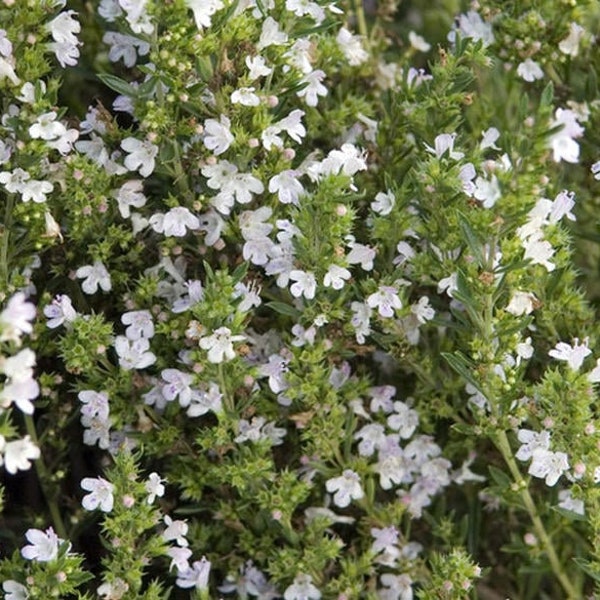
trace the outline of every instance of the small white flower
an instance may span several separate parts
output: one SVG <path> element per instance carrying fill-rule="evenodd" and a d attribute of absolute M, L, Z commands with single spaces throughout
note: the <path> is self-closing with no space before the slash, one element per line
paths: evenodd
<path fill-rule="evenodd" d="M 187 547 L 188 543 L 186 536 L 188 532 L 188 524 L 182 520 L 177 520 L 173 521 L 170 516 L 166 515 L 164 517 L 164 522 L 167 527 L 160 536 L 166 541 L 176 541 L 177 544 L 182 547 Z"/>
<path fill-rule="evenodd" d="M 312 583 L 312 578 L 310 575 L 299 573 L 301 574 L 296 575 L 293 584 L 287 587 L 284 593 L 284 600 L 320 600 L 321 596 L 320 592 Z"/>
<path fill-rule="evenodd" d="M 216 12 L 224 7 L 224 4 L 222 0 L 185 0 L 185 5 L 193 11 L 196 26 L 201 30 L 210 27 L 212 23 L 212 17 Z"/>
<path fill-rule="evenodd" d="M 394 316 L 395 310 L 402 308 L 402 303 L 398 295 L 398 292 L 396 288 L 392 286 L 380 286 L 376 292 L 367 297 L 367 305 L 371 308 L 378 308 L 378 312 L 380 316 L 389 318 Z"/>
<path fill-rule="evenodd" d="M 257 47 L 259 51 L 271 45 L 284 45 L 288 40 L 288 35 L 279 29 L 279 23 L 270 16 L 268 16 L 263 22 L 261 34 Z"/>
<path fill-rule="evenodd" d="M 260 98 L 254 93 L 256 88 L 252 87 L 246 88 L 240 88 L 234 91 L 231 95 L 231 100 L 232 104 L 240 104 L 246 106 L 254 107 L 260 105 Z"/>
<path fill-rule="evenodd" d="M 295 282 L 290 286 L 290 291 L 293 296 L 297 298 L 303 296 L 307 299 L 312 299 L 315 297 L 316 289 L 316 279 L 313 273 L 295 269 L 290 272 L 289 275 L 290 279 Z"/>
<path fill-rule="evenodd" d="M 564 510 L 570 511 L 582 516 L 585 514 L 585 506 L 582 500 L 573 498 L 571 490 L 559 490 L 558 497 L 559 501 L 558 506 Z"/>
<path fill-rule="evenodd" d="M 351 272 L 347 269 L 338 265 L 332 264 L 328 269 L 328 270 L 324 277 L 323 283 L 325 287 L 331 287 L 336 290 L 339 290 L 343 288 L 347 280 L 349 280 L 351 276 Z"/>
<path fill-rule="evenodd" d="M 47 199 L 46 195 L 52 192 L 54 188 L 53 184 L 49 182 L 31 179 L 24 183 L 21 190 L 22 201 L 27 202 L 31 200 L 36 203 L 41 203 L 46 201 Z"/>
<path fill-rule="evenodd" d="M 522 461 L 526 461 L 531 459 L 535 450 L 539 449 L 548 450 L 550 446 L 550 434 L 546 429 L 539 432 L 526 429 L 519 430 L 517 435 L 518 441 L 522 444 L 516 454 L 516 458 Z"/>
<path fill-rule="evenodd" d="M 82 284 L 82 290 L 87 294 L 92 294 L 96 293 L 99 287 L 106 292 L 110 291 L 112 286 L 110 275 L 103 263 L 97 260 L 93 265 L 86 265 L 77 269 L 76 273 L 76 277 L 85 279 Z"/>
<path fill-rule="evenodd" d="M 582 365 L 585 358 L 592 353 L 588 346 L 588 339 L 583 340 L 583 344 L 579 344 L 579 340 L 575 338 L 573 347 L 565 342 L 560 342 L 556 344 L 555 348 L 549 351 L 549 356 L 558 360 L 566 361 L 571 369 L 574 371 L 578 371 Z"/>
<path fill-rule="evenodd" d="M 59 544 L 63 541 L 57 536 L 52 527 L 50 527 L 45 532 L 38 529 L 30 529 L 24 534 L 30 544 L 21 549 L 21 553 L 24 558 L 28 560 L 34 560 L 40 562 L 50 562 L 56 559 L 58 555 Z"/>
<path fill-rule="evenodd" d="M 585 33 L 585 29 L 576 23 L 572 21 L 568 36 L 559 43 L 559 49 L 565 54 L 572 57 L 576 57 L 579 52 L 579 44 Z"/>
<path fill-rule="evenodd" d="M 378 214 L 382 216 L 386 216 L 390 214 L 395 204 L 395 195 L 390 191 L 385 192 L 387 193 L 380 192 L 375 196 L 375 200 L 371 204 L 371 209 Z"/>
<path fill-rule="evenodd" d="M 528 57 L 525 61 L 520 63 L 517 68 L 517 74 L 524 80 L 528 82 L 532 82 L 544 78 L 544 73 L 538 63 L 534 61 L 529 58 Z"/>
<path fill-rule="evenodd" d="M 124 336 L 116 336 L 114 346 L 118 356 L 120 367 L 125 370 L 140 369 L 146 368 L 156 361 L 156 357 L 153 353 L 149 351 L 150 345 L 148 339 L 142 338 L 135 340 L 131 340 Z"/>
<path fill-rule="evenodd" d="M 213 151 L 217 156 L 225 152 L 230 147 L 234 140 L 234 137 L 231 132 L 231 123 L 229 119 L 222 114 L 219 121 L 212 119 L 207 119 L 204 124 L 205 136 L 203 142 L 206 148 Z"/>
<path fill-rule="evenodd" d="M 108 513 L 112 511 L 114 504 L 114 485 L 101 477 L 96 478 L 84 478 L 81 482 L 82 489 L 91 492 L 82 498 L 82 505 L 85 510 L 92 511 L 98 508 L 102 511 Z"/>
<path fill-rule="evenodd" d="M 270 75 L 274 69 L 266 66 L 265 60 L 261 55 L 252 57 L 246 56 L 245 63 L 249 70 L 249 79 L 254 80 L 260 77 L 264 77 Z"/>
<path fill-rule="evenodd" d="M 513 294 L 505 310 L 515 316 L 521 316 L 529 314 L 534 311 L 534 304 L 537 300 L 534 294 L 529 292 L 525 292 L 517 290 Z"/>
<path fill-rule="evenodd" d="M 562 452 L 553 452 L 539 448 L 533 451 L 531 464 L 527 472 L 532 476 L 544 479 L 546 484 L 551 487 L 555 485 L 564 472 L 569 469 L 568 455 Z"/>
<path fill-rule="evenodd" d="M 125 167 L 130 171 L 138 171 L 144 177 L 148 177 L 154 171 L 155 165 L 155 159 L 158 153 L 158 147 L 149 141 L 142 141 L 132 137 L 127 137 L 121 143 L 121 148 L 128 153 L 124 161 Z"/>
<path fill-rule="evenodd" d="M 165 487 L 161 478 L 156 472 L 152 472 L 149 476 L 148 480 L 145 484 L 145 488 L 148 493 L 147 502 L 148 504 L 152 504 L 156 497 L 162 497 L 165 492 Z"/>
<path fill-rule="evenodd" d="M 303 77 L 300 83 L 306 86 L 297 92 L 297 96 L 304 99 L 307 105 L 311 107 L 316 107 L 318 103 L 318 96 L 322 97 L 328 95 L 328 89 L 321 83 L 325 77 L 325 72 L 321 70 L 314 70 Z"/>
<path fill-rule="evenodd" d="M 369 57 L 369 55 L 363 47 L 360 37 L 351 33 L 351 32 L 343 26 L 338 33 L 336 40 L 341 50 L 348 62 L 352 66 L 357 66 L 365 62 Z"/>
<path fill-rule="evenodd" d="M 412 48 L 418 51 L 423 52 L 427 52 L 431 49 L 431 45 L 421 36 L 417 34 L 413 31 L 410 31 L 408 35 L 409 41 Z"/>
<path fill-rule="evenodd" d="M 123 314 L 120 321 L 125 325 L 127 325 L 125 332 L 126 337 L 131 340 L 136 340 L 142 338 L 152 338 L 154 335 L 154 325 L 151 313 L 147 310 L 140 310 L 136 311 L 130 311 Z"/>
<path fill-rule="evenodd" d="M 326 485 L 327 492 L 334 494 L 333 499 L 334 504 L 341 508 L 347 507 L 350 503 L 352 499 L 359 500 L 365 495 L 360 484 L 360 476 L 355 472 L 349 469 L 345 469 L 341 476 L 327 480 Z"/>
<path fill-rule="evenodd" d="M 233 342 L 241 341 L 247 338 L 242 335 L 231 335 L 231 330 L 226 327 L 221 327 L 214 331 L 212 335 L 201 338 L 199 343 L 200 347 L 208 351 L 208 360 L 212 363 L 219 363 L 234 359 L 236 355 L 235 351 L 233 347 Z"/>
<path fill-rule="evenodd" d="M 0 435 L 0 454 L 3 454 L 3 460 L 7 473 L 14 474 L 21 470 L 28 470 L 31 466 L 31 460 L 37 460 L 40 456 L 40 450 L 31 440 L 29 436 L 19 440 L 14 440 L 9 442 L 5 442 L 4 437 Z"/>
<path fill-rule="evenodd" d="M 176 585 L 181 588 L 190 588 L 194 587 L 197 590 L 206 590 L 208 586 L 208 582 L 211 566 L 211 562 L 204 557 L 199 561 L 195 561 L 189 569 L 183 572 L 180 572 L 176 581 Z"/>
<path fill-rule="evenodd" d="M 13 580 L 7 580 L 3 582 L 2 587 L 5 593 L 4 600 L 26 600 L 29 598 L 29 594 L 25 586 Z"/>

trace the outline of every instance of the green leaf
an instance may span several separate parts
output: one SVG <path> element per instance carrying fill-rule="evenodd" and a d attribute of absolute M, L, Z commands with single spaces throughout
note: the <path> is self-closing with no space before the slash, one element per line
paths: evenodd
<path fill-rule="evenodd" d="M 466 357 L 461 352 L 457 352 L 453 354 L 449 353 L 442 353 L 441 355 L 455 372 L 459 375 L 467 382 L 474 386 L 479 392 L 484 393 L 479 382 L 474 377 L 472 372 L 476 366 Z"/>
<path fill-rule="evenodd" d="M 551 80 L 545 87 L 541 95 L 540 105 L 543 107 L 551 106 L 553 101 L 554 93 L 554 86 Z"/>
<path fill-rule="evenodd" d="M 265 305 L 278 313 L 295 318 L 299 317 L 301 313 L 296 309 L 292 306 L 281 302 L 275 301 L 270 302 Z"/>
<path fill-rule="evenodd" d="M 139 92 L 130 83 L 115 76 L 108 74 L 98 74 L 97 76 L 106 86 L 115 91 L 121 94 L 135 98 Z"/>
<path fill-rule="evenodd" d="M 592 563 L 586 560 L 576 556 L 573 560 L 577 566 L 589 576 L 596 581 L 600 583 L 600 572 L 599 567 L 597 563 Z"/>
<path fill-rule="evenodd" d="M 488 469 L 490 476 L 495 483 L 503 490 L 510 489 L 513 482 L 509 476 L 505 472 L 501 470 L 496 467 L 489 465 Z"/>

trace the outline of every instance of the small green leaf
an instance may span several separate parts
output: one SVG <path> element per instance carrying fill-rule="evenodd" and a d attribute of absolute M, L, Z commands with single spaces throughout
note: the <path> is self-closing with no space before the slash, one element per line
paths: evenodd
<path fill-rule="evenodd" d="M 115 76 L 108 74 L 98 74 L 98 79 L 108 87 L 114 91 L 127 96 L 135 98 L 139 92 L 130 83 Z"/>
<path fill-rule="evenodd" d="M 296 318 L 300 316 L 300 312 L 292 306 L 281 302 L 276 301 L 272 301 L 268 303 L 267 302 L 266 306 L 279 313 L 284 315 L 289 316 Z"/>
<path fill-rule="evenodd" d="M 540 103 L 541 107 L 551 106 L 553 101 L 554 93 L 554 86 L 551 80 L 545 87 L 542 93 Z"/>

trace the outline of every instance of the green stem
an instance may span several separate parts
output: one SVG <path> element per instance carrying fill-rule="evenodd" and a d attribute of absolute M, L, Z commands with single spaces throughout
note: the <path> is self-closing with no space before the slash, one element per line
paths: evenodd
<path fill-rule="evenodd" d="M 233 399 L 228 392 L 227 385 L 224 374 L 223 363 L 219 363 L 217 368 L 218 370 L 218 379 L 220 390 L 223 396 L 223 402 L 226 411 L 229 415 L 233 415 L 234 411 L 234 404 Z"/>
<path fill-rule="evenodd" d="M 5 293 L 8 289 L 9 279 L 9 272 L 8 257 L 10 233 L 10 229 L 12 225 L 12 215 L 14 204 L 14 198 L 13 194 L 7 194 L 7 198 L 5 212 L 2 235 L 2 243 L 0 251 L 0 269 L 4 291 Z"/>
<path fill-rule="evenodd" d="M 68 539 L 67 532 L 57 503 L 55 497 L 51 494 L 47 488 L 47 484 L 50 479 L 50 475 L 41 455 L 34 463 L 42 491 L 47 503 L 55 530 L 59 537 L 63 539 Z M 31 415 L 24 414 L 27 432 L 32 441 L 36 446 L 40 447 L 35 424 Z"/>
<path fill-rule="evenodd" d="M 549 535 L 546 530 L 537 510 L 537 508 L 513 455 L 507 435 L 505 431 L 498 431 L 496 439 L 494 441 L 509 469 L 515 483 L 518 488 L 518 492 L 523 502 L 531 520 L 536 534 L 546 552 L 554 573 L 560 582 L 569 600 L 574 600 L 581 597 L 565 572 Z"/>
<path fill-rule="evenodd" d="M 354 0 L 354 4 L 357 23 L 359 33 L 364 39 L 365 46 L 366 44 L 367 46 L 369 41 L 368 36 L 368 31 L 364 9 L 363 0 Z"/>

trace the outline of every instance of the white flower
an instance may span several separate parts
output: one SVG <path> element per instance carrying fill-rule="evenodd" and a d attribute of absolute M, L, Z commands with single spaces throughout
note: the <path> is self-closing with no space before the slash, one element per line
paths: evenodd
<path fill-rule="evenodd" d="M 483 132 L 482 136 L 482 140 L 480 143 L 480 149 L 493 148 L 491 149 L 500 150 L 494 143 L 500 138 L 500 133 L 497 128 L 492 127 Z"/>
<path fill-rule="evenodd" d="M 189 569 L 183 572 L 180 572 L 176 581 L 176 586 L 183 588 L 189 588 L 193 587 L 197 590 L 206 590 L 208 587 L 208 582 L 211 566 L 211 562 L 204 557 L 199 561 L 195 561 Z"/>
<path fill-rule="evenodd" d="M 110 275 L 103 263 L 97 260 L 93 265 L 86 265 L 77 269 L 76 273 L 76 277 L 85 279 L 82 284 L 82 290 L 87 294 L 92 294 L 96 293 L 99 287 L 106 292 L 110 291 L 112 286 Z"/>
<path fill-rule="evenodd" d="M 149 351 L 150 345 L 148 339 L 142 338 L 135 340 L 131 340 L 124 336 L 116 336 L 114 346 L 118 356 L 120 367 L 126 370 L 139 369 L 145 368 L 156 362 L 156 357 L 153 353 Z"/>
<path fill-rule="evenodd" d="M 97 594 L 105 600 L 121 600 L 125 595 L 129 589 L 129 584 L 122 579 L 118 577 L 110 582 L 105 582 L 97 588 Z"/>
<path fill-rule="evenodd" d="M 34 139 L 53 140 L 62 136 L 66 133 L 66 127 L 61 122 L 56 120 L 58 116 L 56 112 L 49 112 L 38 116 L 35 123 L 29 127 L 29 135 Z"/>
<path fill-rule="evenodd" d="M 234 140 L 233 136 L 230 129 L 231 123 L 229 119 L 222 114 L 219 121 L 212 119 L 207 119 L 204 124 L 205 136 L 203 142 L 206 148 L 213 151 L 215 155 L 219 155 L 223 153 L 230 147 Z"/>
<path fill-rule="evenodd" d="M 367 305 L 371 308 L 378 308 L 378 312 L 381 317 L 393 317 L 395 310 L 402 308 L 402 303 L 398 295 L 396 288 L 391 286 L 380 286 L 377 292 L 370 295 L 367 299 Z"/>
<path fill-rule="evenodd" d="M 555 485 L 563 473 L 569 469 L 568 455 L 562 452 L 553 452 L 539 448 L 532 452 L 532 461 L 527 472 L 532 476 L 544 479 L 546 484 L 551 487 Z"/>
<path fill-rule="evenodd" d="M 91 492 L 82 498 L 82 504 L 83 508 L 89 511 L 95 510 L 99 507 L 101 511 L 108 513 L 112 511 L 114 504 L 114 485 L 101 477 L 96 478 L 84 478 L 81 482 L 82 489 Z"/>
<path fill-rule="evenodd" d="M 596 180 L 600 180 L 600 161 L 596 161 L 591 167 L 591 170 L 594 175 L 594 179 Z"/>
<path fill-rule="evenodd" d="M 549 351 L 549 356 L 550 356 L 558 360 L 562 360 L 567 362 L 570 368 L 574 371 L 578 371 L 582 365 L 585 358 L 592 353 L 588 346 L 588 339 L 583 340 L 583 344 L 579 344 L 579 340 L 575 338 L 573 347 L 565 342 L 558 342 L 555 348 Z"/>
<path fill-rule="evenodd" d="M 346 281 L 350 279 L 351 275 L 350 271 L 347 269 L 338 265 L 332 264 L 328 269 L 328 270 L 324 277 L 323 283 L 325 287 L 331 287 L 336 290 L 341 290 L 344 286 Z"/>
<path fill-rule="evenodd" d="M 421 36 L 417 34 L 413 31 L 410 31 L 408 35 L 410 45 L 415 50 L 423 52 L 427 52 L 431 49 L 431 45 Z"/>
<path fill-rule="evenodd" d="M 54 187 L 52 183 L 44 181 L 30 179 L 24 183 L 21 189 L 21 195 L 23 203 L 32 200 L 36 203 L 41 203 L 47 201 L 46 195 L 53 191 Z"/>
<path fill-rule="evenodd" d="M 140 310 L 136 311 L 130 311 L 123 314 L 120 321 L 125 325 L 127 325 L 125 332 L 126 337 L 131 340 L 136 340 L 142 338 L 152 338 L 154 335 L 154 326 L 151 313 L 147 310 Z"/>
<path fill-rule="evenodd" d="M 144 56 L 150 52 L 150 44 L 138 38 L 125 34 L 109 31 L 104 34 L 103 38 L 103 42 L 110 46 L 108 58 L 112 62 L 117 62 L 122 59 L 125 66 L 130 68 L 136 65 L 137 55 Z"/>
<path fill-rule="evenodd" d="M 570 511 L 582 516 L 585 514 L 585 508 L 583 500 L 573 498 L 571 490 L 559 490 L 558 497 L 559 501 L 558 506 L 564 510 Z"/>
<path fill-rule="evenodd" d="M 282 45 L 286 43 L 288 39 L 287 34 L 279 29 L 279 23 L 270 16 L 268 16 L 263 22 L 261 34 L 257 47 L 259 51 L 271 45 Z"/>
<path fill-rule="evenodd" d="M 456 134 L 452 133 L 453 134 L 439 134 L 434 140 L 434 149 L 427 145 L 425 145 L 427 151 L 435 155 L 440 160 L 447 151 L 449 157 L 454 160 L 459 160 L 464 157 L 464 153 L 454 150 L 454 145 Z"/>
<path fill-rule="evenodd" d="M 448 34 L 448 40 L 454 43 L 457 29 L 460 33 L 461 37 L 465 38 L 469 38 L 476 42 L 480 40 L 485 48 L 494 42 L 494 37 L 491 24 L 484 22 L 479 14 L 474 11 L 470 11 L 465 14 L 459 15 L 457 19 L 456 28 Z"/>
<path fill-rule="evenodd" d="M 155 159 L 158 153 L 158 147 L 149 141 L 142 141 L 132 137 L 127 137 L 121 143 L 121 148 L 128 153 L 124 161 L 125 167 L 130 171 L 138 171 L 144 177 L 148 177 L 154 171 L 155 165 Z"/>
<path fill-rule="evenodd" d="M 2 585 L 4 592 L 6 592 L 5 597 L 4 595 L 5 600 L 26 600 L 29 598 L 29 594 L 25 586 L 13 580 L 5 580 Z"/>
<path fill-rule="evenodd" d="M 260 105 L 260 98 L 254 93 L 256 88 L 252 87 L 245 88 L 240 88 L 231 93 L 231 100 L 232 104 L 240 104 L 244 106 L 249 106 L 254 107 Z"/>
<path fill-rule="evenodd" d="M 293 296 L 297 298 L 303 296 L 307 299 L 312 299 L 315 297 L 316 289 L 316 279 L 313 273 L 295 269 L 290 272 L 289 275 L 290 279 L 295 282 L 290 286 L 290 291 Z"/>
<path fill-rule="evenodd" d="M 40 562 L 50 562 L 56 559 L 58 555 L 59 544 L 63 541 L 57 536 L 52 527 L 50 527 L 45 532 L 37 529 L 30 529 L 24 534 L 30 544 L 21 549 L 21 553 L 24 558 L 28 560 L 34 560 Z"/>
<path fill-rule="evenodd" d="M 526 461 L 531 459 L 534 451 L 538 449 L 548 450 L 550 446 L 550 434 L 547 430 L 543 430 L 540 432 L 536 432 L 532 430 L 524 429 L 519 430 L 517 435 L 518 441 L 522 444 L 516 454 L 516 458 L 522 461 Z"/>
<path fill-rule="evenodd" d="M 360 476 L 355 472 L 349 469 L 345 469 L 341 476 L 327 480 L 326 485 L 327 491 L 334 494 L 333 501 L 336 506 L 343 508 L 348 506 L 352 499 L 359 500 L 365 495 L 360 484 Z"/>
<path fill-rule="evenodd" d="M 51 329 L 58 327 L 64 323 L 74 321 L 77 316 L 77 314 L 68 295 L 57 295 L 53 300 L 51 304 L 45 306 L 43 310 L 44 315 L 49 319 L 47 322 L 47 326 Z"/>
<path fill-rule="evenodd" d="M 371 204 L 371 209 L 378 214 L 382 216 L 386 216 L 390 214 L 395 204 L 395 195 L 390 191 L 385 192 L 387 193 L 380 192 L 375 196 L 375 200 Z"/>
<path fill-rule="evenodd" d="M 195 22 L 198 29 L 201 29 L 210 27 L 212 22 L 211 18 L 216 12 L 224 7 L 224 4 L 222 0 L 185 0 L 185 5 L 193 11 Z"/>
<path fill-rule="evenodd" d="M 266 66 L 265 59 L 259 55 L 254 57 L 246 56 L 245 63 L 249 70 L 249 79 L 254 80 L 260 77 L 264 77 L 270 75 L 274 69 Z"/>
<path fill-rule="evenodd" d="M 32 332 L 33 328 L 30 322 L 35 318 L 36 314 L 35 306 L 27 300 L 23 292 L 17 292 L 9 300 L 5 308 L 0 314 L 0 341 L 9 341 L 7 340 L 19 341 L 22 334 L 28 334 Z"/>
<path fill-rule="evenodd" d="M 156 497 L 162 497 L 165 492 L 165 487 L 161 478 L 156 472 L 152 472 L 149 476 L 148 480 L 145 484 L 145 488 L 148 493 L 147 502 L 148 504 L 152 504 Z"/>
<path fill-rule="evenodd" d="M 576 23 L 572 21 L 568 36 L 559 43 L 559 49 L 565 54 L 572 57 L 576 57 L 579 52 L 579 44 L 585 33 L 585 29 Z"/>
<path fill-rule="evenodd" d="M 365 62 L 369 58 L 369 54 L 364 50 L 360 37 L 352 34 L 349 30 L 344 27 L 342 27 L 338 33 L 336 40 L 341 50 L 348 62 L 352 66 L 357 66 Z"/>
<path fill-rule="evenodd" d="M 307 105 L 311 107 L 316 107 L 318 103 L 318 96 L 326 96 L 328 92 L 327 88 L 321 83 L 325 77 L 325 72 L 321 70 L 314 70 L 304 76 L 300 83 L 305 86 L 297 92 L 297 96 L 304 99 Z"/>
<path fill-rule="evenodd" d="M 525 292 L 517 290 L 513 294 L 505 310 L 515 316 L 521 316 L 529 314 L 534 310 L 534 304 L 537 300 L 534 294 L 529 292 Z"/>
<path fill-rule="evenodd" d="M 310 575 L 299 573 L 295 578 L 293 584 L 287 587 L 284 593 L 284 600 L 319 600 L 321 597 L 321 593 L 312 583 L 312 578 Z"/>
<path fill-rule="evenodd" d="M 199 229 L 200 223 L 197 217 L 190 212 L 189 208 L 178 206 L 169 210 L 166 214 L 158 213 L 151 216 L 149 220 L 149 224 L 156 232 L 161 233 L 168 237 L 184 237 L 187 233 L 187 229 L 194 230 Z"/>
<path fill-rule="evenodd" d="M 285 170 L 274 176 L 269 180 L 268 190 L 272 193 L 277 193 L 279 201 L 284 204 L 293 204 L 298 206 L 300 197 L 305 191 L 303 186 L 298 179 L 299 172 L 295 170 Z"/>
<path fill-rule="evenodd" d="M 560 130 L 553 134 L 548 141 L 549 145 L 553 151 L 553 158 L 555 162 L 559 162 L 563 160 L 570 163 L 577 163 L 579 159 L 579 145 L 575 140 L 583 135 L 584 129 L 578 122 L 578 116 L 574 111 L 567 109 L 557 108 L 555 112 L 555 118 L 550 125 L 551 128 L 562 126 Z"/>
<path fill-rule="evenodd" d="M 394 411 L 387 419 L 387 423 L 390 429 L 397 431 L 402 439 L 409 439 L 413 434 L 419 422 L 419 416 L 417 412 L 402 401 L 397 401 L 393 403 Z"/>
<path fill-rule="evenodd" d="M 542 79 L 544 77 L 544 73 L 538 63 L 534 61 L 529 58 L 528 57 L 525 61 L 520 63 L 517 68 L 517 74 L 523 79 L 528 82 L 532 82 L 536 80 Z"/>
<path fill-rule="evenodd" d="M 166 515 L 164 517 L 164 522 L 167 526 L 167 527 L 160 536 L 166 541 L 170 541 L 174 540 L 180 547 L 188 547 L 188 542 L 185 536 L 188 534 L 188 526 L 186 522 L 182 520 L 173 521 L 170 516 Z"/>
<path fill-rule="evenodd" d="M 129 218 L 131 214 L 130 209 L 131 207 L 140 208 L 146 204 L 147 200 L 143 192 L 143 180 L 131 180 L 124 183 L 118 191 L 113 192 L 113 196 L 117 200 L 119 212 L 123 218 Z"/>
<path fill-rule="evenodd" d="M 20 470 L 28 470 L 31 466 L 31 460 L 37 460 L 40 456 L 40 449 L 31 441 L 29 436 L 19 440 L 14 440 L 6 443 L 4 437 L 0 435 L 0 454 L 4 454 L 2 458 L 7 472 L 13 474 Z"/>
<path fill-rule="evenodd" d="M 245 340 L 245 336 L 241 335 L 231 335 L 231 330 L 226 327 L 221 327 L 214 331 L 212 335 L 201 338 L 199 343 L 200 347 L 208 351 L 208 360 L 212 363 L 219 363 L 231 360 L 236 356 L 233 346 L 233 342 Z"/>
<path fill-rule="evenodd" d="M 572 221 L 576 220 L 575 216 L 571 211 L 575 204 L 574 196 L 575 196 L 574 192 L 570 192 L 564 190 L 557 195 L 552 204 L 548 218 L 548 222 L 551 224 L 556 224 L 564 217 Z"/>
<path fill-rule="evenodd" d="M 541 233 L 537 233 L 522 241 L 525 250 L 524 257 L 527 260 L 531 260 L 533 264 L 538 264 L 544 266 L 549 273 L 555 269 L 555 264 L 549 261 L 556 251 L 547 240 L 541 240 Z"/>

